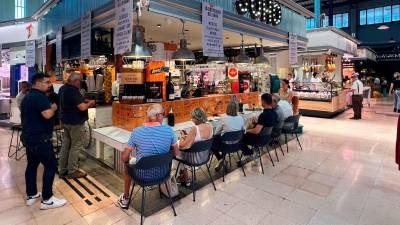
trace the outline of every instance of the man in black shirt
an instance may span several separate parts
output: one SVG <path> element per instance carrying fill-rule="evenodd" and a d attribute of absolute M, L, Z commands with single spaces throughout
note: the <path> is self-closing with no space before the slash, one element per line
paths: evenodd
<path fill-rule="evenodd" d="M 25 174 L 27 198 L 25 203 L 29 206 L 33 205 L 41 196 L 42 198 L 40 209 L 47 209 L 60 207 L 66 204 L 66 199 L 59 199 L 53 196 L 52 188 L 55 174 L 57 168 L 55 154 L 53 150 L 52 137 L 54 122 L 54 115 L 57 109 L 56 105 L 50 103 L 45 93 L 48 88 L 50 83 L 47 77 L 43 74 L 36 74 L 32 79 L 32 89 L 24 98 L 21 104 L 22 139 L 26 149 L 27 161 L 28 161 Z M 44 167 L 42 193 L 37 192 L 36 177 L 37 179 L 37 169 L 40 163 L 42 163 Z"/>
<path fill-rule="evenodd" d="M 72 73 L 69 77 L 67 83 L 61 87 L 59 92 L 60 100 L 61 120 L 64 129 L 63 142 L 60 153 L 59 170 L 60 177 L 79 178 L 86 176 L 86 173 L 80 170 L 78 163 L 79 152 L 84 150 L 83 141 L 84 133 L 85 131 L 84 124 L 88 119 L 88 108 L 95 106 L 95 100 L 86 101 L 79 91 L 81 85 L 82 77 L 79 73 Z"/>
<path fill-rule="evenodd" d="M 252 145 L 259 137 L 259 133 L 261 132 L 264 127 L 274 127 L 278 122 L 278 118 L 277 114 L 272 108 L 272 97 L 270 94 L 266 93 L 261 96 L 261 101 L 263 109 L 263 111 L 259 116 L 257 122 L 257 123 L 254 128 L 247 130 L 245 136 L 244 134 L 243 141 L 244 145 L 242 148 L 243 155 L 248 157 L 252 155 L 253 151 L 247 147 Z"/>

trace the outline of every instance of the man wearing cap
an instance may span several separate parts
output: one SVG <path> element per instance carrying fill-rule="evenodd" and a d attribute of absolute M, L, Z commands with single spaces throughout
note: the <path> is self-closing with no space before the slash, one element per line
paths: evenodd
<path fill-rule="evenodd" d="M 361 119 L 362 106 L 363 98 L 363 91 L 364 89 L 363 84 L 358 78 L 359 74 L 354 72 L 351 78 L 352 78 L 352 103 L 354 114 L 354 116 L 350 119 Z"/>

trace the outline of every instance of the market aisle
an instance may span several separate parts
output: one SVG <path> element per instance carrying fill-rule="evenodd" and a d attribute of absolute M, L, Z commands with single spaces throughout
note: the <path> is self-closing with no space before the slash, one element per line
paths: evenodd
<path fill-rule="evenodd" d="M 355 121 L 347 119 L 352 116 L 350 110 L 333 120 L 304 117 L 300 119 L 305 128 L 305 134 L 300 137 L 304 150 L 300 152 L 296 143 L 292 141 L 289 145 L 289 154 L 284 157 L 280 156 L 281 161 L 274 168 L 265 157 L 265 175 L 259 173 L 259 168 L 249 163 L 246 168 L 247 178 L 238 169 L 227 176 L 225 183 L 218 179 L 216 193 L 210 185 L 197 192 L 197 202 L 193 204 L 191 195 L 176 203 L 178 216 L 173 218 L 171 208 L 166 208 L 145 220 L 145 224 L 255 224 L 288 225 L 307 224 L 314 225 L 351 224 L 355 225 L 382 224 L 397 224 L 400 219 L 400 173 L 394 163 L 394 153 L 396 125 L 396 117 L 375 113 L 380 104 L 367 109 L 363 120 Z M 139 218 L 138 213 L 133 211 L 125 212 L 114 206 L 116 196 L 106 190 L 110 197 L 106 197 L 97 189 L 93 195 L 85 198 L 93 203 L 90 207 L 66 185 L 64 181 L 56 179 L 56 195 L 64 195 L 70 202 L 67 206 L 56 210 L 40 211 L 37 205 L 28 208 L 24 204 L 24 178 L 25 160 L 16 162 L 7 158 L 8 143 L 10 136 L 9 131 L 0 128 L 0 197 L 0 224 L 56 225 L 61 224 L 138 224 Z M 96 196 L 101 198 L 101 201 L 94 200 Z"/>

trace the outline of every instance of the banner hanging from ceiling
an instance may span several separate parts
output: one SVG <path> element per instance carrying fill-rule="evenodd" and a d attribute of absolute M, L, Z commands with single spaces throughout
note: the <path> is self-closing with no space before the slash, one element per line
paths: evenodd
<path fill-rule="evenodd" d="M 292 65 L 296 65 L 298 62 L 298 53 L 297 48 L 298 50 L 298 44 L 297 35 L 293 34 L 294 33 L 289 33 L 289 64 Z"/>
<path fill-rule="evenodd" d="M 86 13 L 81 17 L 81 58 L 84 59 L 89 59 L 91 54 L 91 13 L 90 11 Z"/>
<path fill-rule="evenodd" d="M 62 28 L 61 28 L 57 31 L 56 36 L 56 60 L 57 64 L 63 63 L 62 62 Z"/>
<path fill-rule="evenodd" d="M 223 40 L 223 9 L 219 7 L 214 6 L 208 3 L 203 2 L 202 7 L 202 27 L 203 35 L 202 39 L 203 43 L 203 55 L 213 57 L 224 57 Z"/>
<path fill-rule="evenodd" d="M 44 35 L 41 40 L 42 46 L 42 62 L 43 60 L 42 64 L 44 68 L 45 67 L 47 62 L 46 54 L 47 50 L 46 35 Z"/>
<path fill-rule="evenodd" d="M 115 0 L 115 18 L 116 22 L 115 33 L 115 45 L 114 52 L 116 54 L 123 54 L 127 52 L 131 51 L 132 39 L 133 14 L 133 0 Z"/>
<path fill-rule="evenodd" d="M 35 65 L 35 40 L 28 40 L 30 41 L 26 41 L 25 51 L 26 51 L 25 57 L 26 63 L 25 63 L 27 67 L 34 67 Z"/>

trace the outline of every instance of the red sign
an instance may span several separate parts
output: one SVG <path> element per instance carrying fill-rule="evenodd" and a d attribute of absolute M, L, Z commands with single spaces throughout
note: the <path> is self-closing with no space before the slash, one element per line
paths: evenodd
<path fill-rule="evenodd" d="M 238 69 L 236 68 L 228 68 L 228 75 L 230 79 L 238 79 Z"/>

